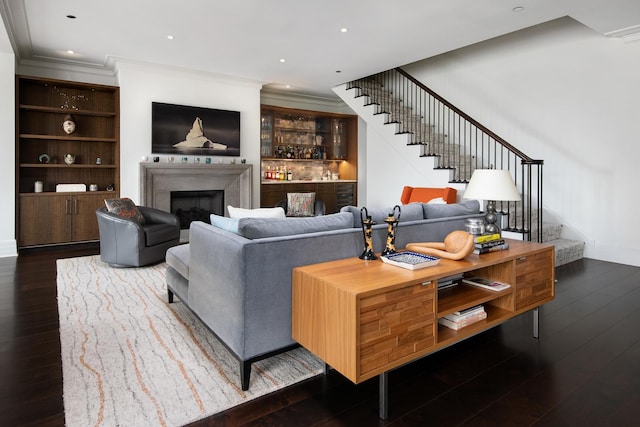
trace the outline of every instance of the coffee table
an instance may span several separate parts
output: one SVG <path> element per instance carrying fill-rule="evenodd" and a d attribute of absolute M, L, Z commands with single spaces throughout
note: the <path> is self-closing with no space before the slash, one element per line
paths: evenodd
<path fill-rule="evenodd" d="M 555 297 L 554 246 L 508 239 L 510 249 L 481 255 L 471 255 L 460 261 L 442 259 L 438 265 L 416 270 L 410 270 L 384 263 L 380 259 L 367 261 L 355 257 L 294 268 L 292 279 L 292 335 L 295 340 L 337 371 L 356 384 L 376 376 L 380 379 L 380 418 L 386 419 L 388 415 L 388 401 L 387 384 L 388 372 L 502 323 L 529 310 L 534 311 L 533 334 L 536 339 L 539 334 L 539 307 Z M 484 306 L 488 318 L 456 331 L 438 324 L 438 318 L 480 304 Z M 465 276 L 480 276 L 510 284 L 510 288 L 497 292 L 462 284 L 437 291 L 438 280 L 461 274 Z"/>

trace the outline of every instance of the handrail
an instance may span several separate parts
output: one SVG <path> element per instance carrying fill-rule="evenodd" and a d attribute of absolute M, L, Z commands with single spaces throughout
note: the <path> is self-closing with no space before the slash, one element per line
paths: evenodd
<path fill-rule="evenodd" d="M 386 124 L 396 125 L 396 134 L 407 134 L 407 145 L 422 145 L 421 157 L 432 157 L 436 158 L 435 169 L 450 169 L 450 183 L 467 183 L 476 168 L 497 168 L 510 171 L 515 183 L 522 195 L 522 202 L 498 202 L 499 212 L 507 216 L 507 225 L 501 226 L 505 230 L 522 233 L 527 240 L 542 241 L 542 169 L 544 162 L 528 156 L 498 135 L 400 68 L 396 68 L 347 83 L 347 89 L 356 89 L 356 97 L 366 97 L 365 105 L 373 105 L 375 114 L 383 114 L 387 116 Z"/>
<path fill-rule="evenodd" d="M 542 164 L 544 160 L 534 160 L 513 146 L 501 137 L 461 110 L 441 96 L 427 87 L 422 83 L 400 68 L 398 67 L 394 69 L 412 82 L 438 100 L 449 108 L 454 112 L 475 126 L 483 132 L 498 142 L 506 148 L 523 159 L 524 162 L 525 160 L 530 164 Z"/>

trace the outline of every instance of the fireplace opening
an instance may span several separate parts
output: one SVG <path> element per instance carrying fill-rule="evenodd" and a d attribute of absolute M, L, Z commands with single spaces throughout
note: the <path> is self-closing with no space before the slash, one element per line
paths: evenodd
<path fill-rule="evenodd" d="M 179 218 L 181 229 L 188 229 L 192 221 L 202 221 L 210 224 L 210 215 L 213 214 L 224 216 L 224 190 L 203 190 L 201 191 L 170 191 L 170 211 Z"/>

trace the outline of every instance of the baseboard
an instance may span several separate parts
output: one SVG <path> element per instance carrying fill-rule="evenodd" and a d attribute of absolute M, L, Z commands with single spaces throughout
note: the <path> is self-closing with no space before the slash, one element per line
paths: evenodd
<path fill-rule="evenodd" d="M 17 249 L 16 240 L 13 239 L 11 240 L 0 241 L 0 257 L 10 257 L 17 256 Z"/>

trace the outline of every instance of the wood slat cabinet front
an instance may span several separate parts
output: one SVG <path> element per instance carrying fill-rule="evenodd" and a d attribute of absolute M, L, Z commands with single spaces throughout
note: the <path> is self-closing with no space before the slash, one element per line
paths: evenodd
<path fill-rule="evenodd" d="M 510 241 L 510 250 L 481 255 L 472 255 L 461 261 L 441 260 L 437 266 L 413 271 L 375 261 L 364 261 L 354 258 L 298 267 L 293 270 L 292 305 L 292 335 L 295 340 L 352 381 L 358 383 L 448 346 L 503 322 L 554 298 L 554 246 L 528 242 Z M 509 283 L 511 287 L 503 291 L 495 292 L 463 284 L 437 292 L 437 280 L 457 274 L 468 276 L 478 275 Z M 438 324 L 438 318 L 478 304 L 484 305 L 488 318 L 456 331 Z"/>

